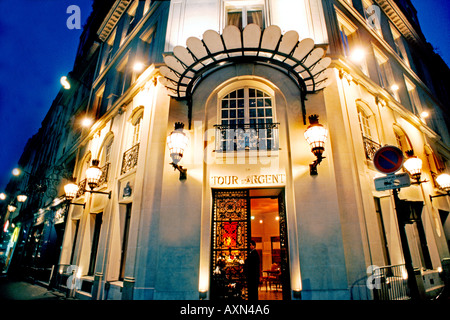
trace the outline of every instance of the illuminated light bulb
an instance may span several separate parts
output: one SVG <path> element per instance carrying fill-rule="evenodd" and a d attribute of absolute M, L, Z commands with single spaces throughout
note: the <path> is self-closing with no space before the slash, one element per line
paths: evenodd
<path fill-rule="evenodd" d="M 426 111 L 422 111 L 424 112 L 421 112 L 420 116 L 423 118 L 427 118 L 429 115 L 430 114 Z"/>
<path fill-rule="evenodd" d="M 140 62 L 136 62 L 133 67 L 134 72 L 135 71 L 139 71 L 138 72 L 143 70 L 144 68 L 144 64 Z"/>
<path fill-rule="evenodd" d="M 66 76 L 62 76 L 60 80 L 61 85 L 67 90 L 71 88 L 70 84 Z"/>
<path fill-rule="evenodd" d="M 364 49 L 360 48 L 356 48 L 351 52 L 350 56 L 350 60 L 351 60 L 356 63 L 359 63 L 363 61 L 366 55 L 366 53 Z"/>
<path fill-rule="evenodd" d="M 399 86 L 396 84 L 394 84 L 390 87 L 393 92 L 395 92 L 399 90 Z"/>
<path fill-rule="evenodd" d="M 83 119 L 81 123 L 83 127 L 87 127 L 91 126 L 93 121 L 92 120 L 92 119 L 86 117 L 86 118 Z"/>

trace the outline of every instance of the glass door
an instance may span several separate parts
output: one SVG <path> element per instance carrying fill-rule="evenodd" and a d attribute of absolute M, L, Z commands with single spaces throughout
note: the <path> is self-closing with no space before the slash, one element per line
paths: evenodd
<path fill-rule="evenodd" d="M 273 189 L 273 195 L 258 196 L 254 189 L 227 190 L 221 189 L 213 189 L 212 232 L 211 299 L 231 299 L 248 300 L 249 285 L 247 278 L 250 267 L 250 260 L 259 260 L 256 268 L 260 271 L 251 271 L 259 274 L 258 300 L 290 300 L 290 287 L 289 266 L 284 189 Z M 251 246 L 251 242 L 255 244 L 255 247 Z"/>

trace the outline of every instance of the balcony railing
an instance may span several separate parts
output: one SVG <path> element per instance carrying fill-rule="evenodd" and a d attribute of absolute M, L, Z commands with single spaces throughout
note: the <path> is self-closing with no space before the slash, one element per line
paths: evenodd
<path fill-rule="evenodd" d="M 278 131 L 278 123 L 257 123 L 255 124 L 218 125 L 215 125 L 216 131 L 216 144 L 215 149 L 219 152 L 249 150 L 278 150 L 279 146 Z"/>
<path fill-rule="evenodd" d="M 121 174 L 124 174 L 128 172 L 137 166 L 138 157 L 139 151 L 139 143 L 136 144 L 136 145 L 124 152 L 123 157 L 122 163 Z"/>
<path fill-rule="evenodd" d="M 376 152 L 381 146 L 380 144 L 364 136 L 363 135 L 363 140 L 366 158 L 369 160 L 373 160 L 373 158 Z"/>
<path fill-rule="evenodd" d="M 410 291 L 408 285 L 407 277 L 407 273 L 405 265 L 394 265 L 390 266 L 386 266 L 373 269 L 372 279 L 373 291 L 375 301 L 376 300 L 406 300 L 410 299 Z"/>
<path fill-rule="evenodd" d="M 86 185 L 87 180 L 85 179 L 81 180 L 78 184 L 78 188 L 79 186 L 78 191 L 76 197 L 80 197 L 81 196 L 85 193 Z"/>
<path fill-rule="evenodd" d="M 101 185 L 108 182 L 108 173 L 109 171 L 110 163 L 106 163 L 103 167 L 100 168 L 102 172 L 102 173 L 99 180 L 99 185 Z"/>

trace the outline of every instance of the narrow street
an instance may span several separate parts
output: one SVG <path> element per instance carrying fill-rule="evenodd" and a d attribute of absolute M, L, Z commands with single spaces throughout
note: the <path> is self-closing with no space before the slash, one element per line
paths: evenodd
<path fill-rule="evenodd" d="M 19 279 L 9 278 L 6 276 L 0 276 L 0 300 L 68 300 L 64 294 L 57 291 L 49 290 L 42 286 L 37 284 L 33 284 Z"/>

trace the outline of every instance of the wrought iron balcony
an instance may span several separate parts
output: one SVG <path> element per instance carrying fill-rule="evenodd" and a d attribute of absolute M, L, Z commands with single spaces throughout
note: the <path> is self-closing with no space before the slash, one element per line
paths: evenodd
<path fill-rule="evenodd" d="M 78 184 L 78 191 L 76 196 L 77 198 L 81 196 L 85 193 L 86 185 L 87 180 L 85 179 L 81 180 Z"/>
<path fill-rule="evenodd" d="M 376 152 L 381 146 L 380 144 L 364 136 L 363 135 L 363 140 L 366 158 L 369 160 L 373 160 L 373 158 Z"/>
<path fill-rule="evenodd" d="M 138 157 L 139 151 L 139 142 L 132 147 L 126 151 L 124 152 L 123 157 L 122 163 L 121 174 L 124 174 L 128 172 L 137 166 Z"/>
<path fill-rule="evenodd" d="M 99 180 L 99 185 L 101 185 L 108 182 L 108 176 L 110 164 L 109 162 L 104 165 L 104 166 L 100 168 L 102 172 L 102 173 Z"/>
<path fill-rule="evenodd" d="M 252 150 L 259 151 L 278 150 L 279 146 L 278 129 L 279 123 L 256 123 L 254 124 L 215 125 L 216 131 L 216 144 L 215 149 L 217 152 L 236 151 L 246 150 L 250 151 Z"/>

